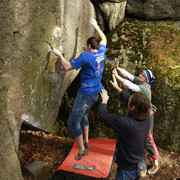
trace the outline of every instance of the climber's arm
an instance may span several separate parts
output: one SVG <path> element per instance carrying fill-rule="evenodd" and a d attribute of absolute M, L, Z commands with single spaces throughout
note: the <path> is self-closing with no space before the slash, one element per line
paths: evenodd
<path fill-rule="evenodd" d="M 59 50 L 55 49 L 54 48 L 53 52 L 59 59 L 65 71 L 69 71 L 74 69 L 74 68 L 69 61 L 66 60 L 63 56 Z"/>
<path fill-rule="evenodd" d="M 96 20 L 93 18 L 90 20 L 90 22 L 92 25 L 96 30 L 100 39 L 100 44 L 104 44 L 106 46 L 107 43 L 107 39 L 105 35 L 98 25 Z"/>

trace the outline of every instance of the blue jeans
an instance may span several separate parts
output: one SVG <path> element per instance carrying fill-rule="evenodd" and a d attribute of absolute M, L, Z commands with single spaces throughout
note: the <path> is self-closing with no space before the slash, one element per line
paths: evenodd
<path fill-rule="evenodd" d="M 137 169 L 128 170 L 122 169 L 121 170 L 118 166 L 116 174 L 116 180 L 133 180 L 137 178 Z"/>
<path fill-rule="evenodd" d="M 82 95 L 78 93 L 75 99 L 75 100 L 72 111 L 68 119 L 67 125 L 68 129 L 72 136 L 76 138 L 78 136 L 82 135 L 83 133 L 83 131 L 81 127 L 88 126 L 89 126 L 88 116 L 87 116 L 89 111 L 94 103 L 97 102 L 98 98 L 99 98 L 99 94 L 94 95 L 90 96 L 88 96 Z"/>

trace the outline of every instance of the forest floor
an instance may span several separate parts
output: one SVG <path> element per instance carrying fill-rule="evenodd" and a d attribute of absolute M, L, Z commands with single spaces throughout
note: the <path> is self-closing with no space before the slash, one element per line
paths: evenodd
<path fill-rule="evenodd" d="M 24 179 L 25 180 L 50 180 L 53 175 L 62 162 L 64 161 L 70 150 L 75 140 L 69 138 L 61 137 L 52 135 L 37 131 L 22 131 L 21 133 L 19 149 L 21 153 L 20 162 Z M 159 148 L 158 148 L 160 155 L 159 161 L 160 165 L 159 169 L 155 175 L 147 175 L 143 180 L 175 180 L 180 179 L 180 154 L 171 152 L 167 152 Z M 48 165 L 42 170 L 34 177 L 25 167 L 35 161 L 39 161 L 48 162 Z M 114 180 L 117 166 L 113 160 L 111 171 L 109 176 L 109 180 Z M 148 164 L 150 164 L 148 157 L 147 159 Z"/>

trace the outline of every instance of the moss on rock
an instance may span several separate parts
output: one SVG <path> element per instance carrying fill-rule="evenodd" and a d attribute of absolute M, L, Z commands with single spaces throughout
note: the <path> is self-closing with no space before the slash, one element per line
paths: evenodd
<path fill-rule="evenodd" d="M 179 115 L 179 104 L 180 92 L 179 94 L 180 74 L 180 53 L 178 49 L 180 49 L 180 28 L 178 22 L 168 21 L 147 21 L 135 20 L 130 18 L 126 18 L 116 29 L 116 30 L 108 35 L 108 42 L 109 48 L 107 52 L 107 57 L 112 60 L 117 56 L 120 60 L 120 66 L 124 68 L 133 74 L 138 75 L 143 70 L 148 68 L 152 70 L 156 78 L 156 86 L 152 86 L 152 103 L 156 105 L 158 109 L 155 115 L 154 130 L 154 137 L 157 143 L 157 146 L 164 148 L 170 151 L 180 152 L 179 137 L 180 134 L 178 129 L 180 128 Z M 119 37 L 115 41 L 113 37 Z"/>

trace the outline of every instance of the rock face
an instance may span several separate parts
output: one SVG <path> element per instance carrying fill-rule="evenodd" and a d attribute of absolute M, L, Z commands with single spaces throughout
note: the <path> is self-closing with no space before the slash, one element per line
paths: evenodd
<path fill-rule="evenodd" d="M 1 36 L 1 74 L 2 80 L 6 81 L 7 85 L 7 92 L 6 93 L 8 124 L 12 136 L 15 143 L 15 149 L 18 149 L 19 130 L 20 130 L 22 121 L 26 121 L 39 128 L 49 131 L 51 131 L 56 118 L 62 97 L 66 89 L 78 72 L 73 70 L 69 73 L 65 73 L 56 57 L 50 52 L 50 48 L 47 42 L 51 43 L 56 48 L 61 50 L 67 60 L 72 59 L 79 55 L 82 51 L 82 47 L 86 47 L 86 39 L 94 34 L 94 30 L 90 24 L 88 24 L 90 18 L 95 16 L 93 5 L 88 0 L 82 1 L 58 0 L 53 2 L 49 1 L 42 2 L 40 1 L 34 2 L 28 1 L 20 2 L 13 1 L 10 5 L 4 2 L 4 7 L 1 7 L 1 17 L 3 23 Z M 76 14 L 76 16 L 71 15 Z"/>
<path fill-rule="evenodd" d="M 78 0 L 58 0 L 52 1 L 48 0 L 44 1 L 27 1 L 23 0 L 19 1 L 9 1 L 1 0 L 0 13 L 1 26 L 0 27 L 0 55 L 0 90 L 1 94 L 0 109 L 0 116 L 2 119 L 0 126 L 2 130 L 0 139 L 3 139 L 1 149 L 2 156 L 9 157 L 12 165 L 17 164 L 13 167 L 7 166 L 8 161 L 1 161 L 2 167 L 0 171 L 4 171 L 13 177 L 18 177 L 12 179 L 20 179 L 22 173 L 18 170 L 19 165 L 16 153 L 18 152 L 19 138 L 19 134 L 22 122 L 25 121 L 36 127 L 47 131 L 51 131 L 54 125 L 58 113 L 62 98 L 67 88 L 79 72 L 75 70 L 67 73 L 62 68 L 59 61 L 52 53 L 48 43 L 52 44 L 52 46 L 61 50 L 67 60 L 71 60 L 79 56 L 86 46 L 86 40 L 91 36 L 95 35 L 95 31 L 89 22 L 89 18 L 96 17 L 94 7 L 91 1 L 87 0 L 80 1 Z M 0 172 L 3 180 L 9 178 Z M 17 170 L 18 175 L 13 176 L 14 168 Z M 6 148 L 10 149 L 6 154 Z M 121 16 L 124 17 L 124 10 Z M 113 3 L 110 8 L 113 9 Z"/>
<path fill-rule="evenodd" d="M 0 55 L 0 90 L 1 94 L 0 109 L 0 121 L 1 135 L 0 133 L 1 144 L 0 179 L 22 179 L 21 172 L 16 152 L 18 151 L 19 139 L 19 134 L 22 122 L 25 120 L 35 126 L 48 131 L 51 131 L 55 121 L 61 101 L 61 98 L 66 89 L 78 72 L 74 70 L 67 74 L 63 71 L 56 57 L 50 52 L 50 48 L 47 42 L 52 43 L 53 46 L 61 50 L 67 59 L 72 59 L 79 55 L 83 47 L 86 47 L 86 39 L 94 34 L 94 29 L 88 24 L 91 17 L 95 17 L 95 12 L 93 6 L 90 1 L 86 0 L 82 1 L 76 0 L 72 2 L 71 0 L 65 0 L 45 1 L 5 1 L 1 0 L 0 15 L 1 25 L 0 38 L 1 42 Z"/>
<path fill-rule="evenodd" d="M 158 19 L 167 19 L 180 20 L 180 1 L 176 0 L 128 0 L 128 2 L 126 8 L 126 14 L 134 17 L 138 17 L 149 20 Z"/>
<path fill-rule="evenodd" d="M 10 120 L 8 118 L 10 111 L 8 111 L 8 107 L 9 107 L 11 102 L 10 99 L 7 99 L 7 95 L 9 92 L 10 83 L 10 79 L 9 70 L 14 68 L 10 68 L 10 64 L 12 59 L 12 44 L 13 26 L 11 22 L 14 12 L 12 8 L 13 6 L 13 1 L 9 0 L 11 1 L 1 1 L 0 14 L 1 27 L 0 28 L 0 40 L 1 44 L 0 53 L 1 54 L 0 59 L 0 130 L 1 128 L 0 135 L 0 158 L 1 156 L 0 163 L 0 179 L 4 179 L 11 180 L 9 179 L 19 180 L 23 180 L 22 175 L 20 167 L 20 164 L 14 147 L 14 143 L 12 143 L 19 139 L 14 139 L 15 135 L 19 134 L 19 127 L 16 129 L 16 124 L 18 124 L 17 118 L 14 122 L 14 118 L 11 119 L 14 124 L 14 127 L 16 130 L 13 134 L 9 127 L 9 122 Z M 16 102 L 18 109 L 18 103 L 22 100 L 20 100 Z M 16 144 L 18 144 L 18 140 Z M 8 7 L 9 9 L 6 8 Z"/>
<path fill-rule="evenodd" d="M 125 0 L 97 0 L 91 0 L 94 5 L 96 10 L 96 14 L 99 22 L 101 25 L 103 29 L 104 26 L 106 31 L 110 31 L 114 30 L 117 25 L 124 19 L 125 14 L 125 10 L 127 1 Z"/>
<path fill-rule="evenodd" d="M 0 158 L 1 156 L 0 163 L 0 179 L 4 179 L 11 180 L 11 179 L 16 180 L 23 180 L 19 161 L 17 155 L 15 151 L 14 146 L 7 122 L 5 111 L 4 113 L 2 113 L 2 109 L 0 109 L 1 116 L 0 117 L 0 125 L 1 129 L 0 134 L 0 144 L 1 142 L 0 149 Z M 4 108 L 4 106 L 2 102 L 4 96 L 5 95 L 1 94 L 0 108 Z M 4 91 L 5 90 L 1 85 L 0 89 L 0 93 L 3 93 L 2 90 Z"/>

